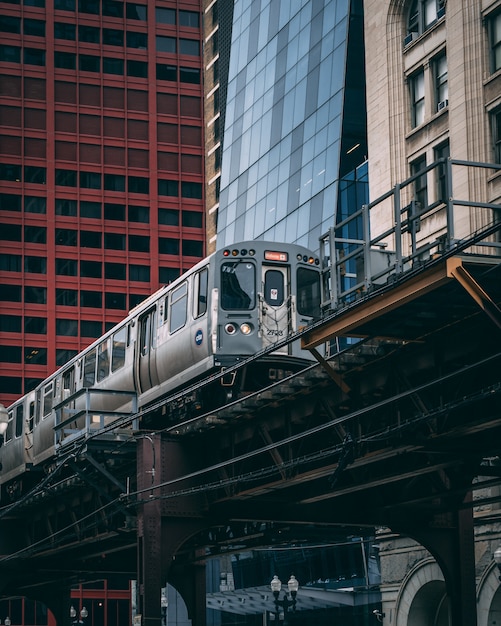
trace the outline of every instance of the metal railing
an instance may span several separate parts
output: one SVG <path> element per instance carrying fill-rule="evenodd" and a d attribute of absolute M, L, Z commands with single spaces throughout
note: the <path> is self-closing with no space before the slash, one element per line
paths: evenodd
<path fill-rule="evenodd" d="M 381 196 L 338 223 L 320 238 L 320 253 L 323 270 L 322 297 L 322 308 L 338 309 L 380 286 L 396 280 L 408 272 L 424 266 L 430 261 L 448 254 L 464 252 L 475 245 L 475 253 L 501 257 L 501 203 L 474 201 L 454 197 L 454 187 L 469 189 L 470 179 L 460 175 L 453 181 L 453 168 L 474 168 L 474 176 L 483 170 L 493 170 L 492 181 L 484 174 L 481 185 L 494 184 L 499 186 L 500 192 L 491 194 L 501 198 L 501 165 L 441 158 L 416 173 Z M 479 222 L 478 227 L 462 233 L 460 228 L 465 222 L 465 209 L 468 224 Z M 381 231 L 380 223 L 393 224 Z M 435 185 L 427 185 L 432 173 Z M 436 196 L 429 203 L 427 194 Z"/>

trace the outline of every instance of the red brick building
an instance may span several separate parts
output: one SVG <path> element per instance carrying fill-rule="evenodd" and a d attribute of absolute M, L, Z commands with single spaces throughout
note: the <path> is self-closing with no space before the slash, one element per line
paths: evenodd
<path fill-rule="evenodd" d="M 75 0 L 2 0 L 0 4 L 0 400 L 7 406 L 123 317 L 142 299 L 186 270 L 205 254 L 203 163 L 202 13 L 200 0 L 169 1 Z"/>

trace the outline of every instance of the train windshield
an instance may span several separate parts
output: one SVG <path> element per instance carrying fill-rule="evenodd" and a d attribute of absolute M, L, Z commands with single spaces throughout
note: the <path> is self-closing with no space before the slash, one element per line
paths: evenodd
<path fill-rule="evenodd" d="M 319 318 L 321 315 L 321 308 L 320 277 L 318 272 L 310 269 L 300 267 L 297 271 L 297 307 L 299 314 Z"/>
<path fill-rule="evenodd" d="M 249 310 L 254 308 L 255 304 L 255 299 L 256 271 L 253 263 L 239 261 L 223 263 L 221 267 L 221 305 L 224 310 Z"/>

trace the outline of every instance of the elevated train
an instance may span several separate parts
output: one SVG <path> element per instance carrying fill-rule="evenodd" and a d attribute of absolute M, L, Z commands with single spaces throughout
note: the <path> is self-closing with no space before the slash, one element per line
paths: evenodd
<path fill-rule="evenodd" d="M 136 394 L 138 410 L 152 405 L 166 395 L 230 366 L 278 342 L 320 316 L 321 287 L 319 258 L 302 246 L 249 240 L 216 252 L 196 265 L 168 286 L 163 287 L 136 307 L 127 317 L 7 409 L 8 421 L 0 451 L 0 485 L 3 493 L 7 486 L 25 473 L 50 462 L 64 441 L 55 437 L 55 424 L 61 421 L 61 410 L 76 416 L 70 425 L 73 433 L 89 427 L 82 409 L 116 412 L 131 407 L 127 394 Z M 156 418 L 158 427 L 222 405 L 227 399 L 253 390 L 301 368 L 312 356 L 300 350 L 298 341 L 267 353 L 263 359 L 242 369 L 227 379 L 223 378 L 173 403 L 166 403 Z M 85 397 L 86 390 L 92 390 L 93 396 Z"/>

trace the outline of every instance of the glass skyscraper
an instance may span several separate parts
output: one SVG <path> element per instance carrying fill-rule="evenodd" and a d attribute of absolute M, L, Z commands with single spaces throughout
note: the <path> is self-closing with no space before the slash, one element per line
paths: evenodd
<path fill-rule="evenodd" d="M 232 38 L 225 120 L 217 233 L 218 248 L 243 239 L 263 239 L 298 243 L 317 250 L 319 237 L 335 223 L 340 200 L 339 181 L 366 159 L 365 85 L 362 6 L 357 0 L 237 0 L 234 5 Z M 359 208 L 346 206 L 344 212 Z"/>

